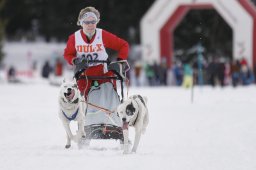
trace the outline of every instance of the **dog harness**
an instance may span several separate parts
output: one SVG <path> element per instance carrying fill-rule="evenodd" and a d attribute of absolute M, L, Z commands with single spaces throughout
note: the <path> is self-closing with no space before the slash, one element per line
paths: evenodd
<path fill-rule="evenodd" d="M 67 116 L 63 110 L 62 111 L 63 115 L 70 121 L 74 120 L 76 117 L 78 113 L 79 109 L 80 108 L 78 108 L 75 113 L 71 116 L 71 118 Z"/>

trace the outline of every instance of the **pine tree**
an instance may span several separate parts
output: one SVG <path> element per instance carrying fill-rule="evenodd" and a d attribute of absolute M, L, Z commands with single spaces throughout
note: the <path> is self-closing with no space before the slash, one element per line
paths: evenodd
<path fill-rule="evenodd" d="M 5 29 L 5 19 L 3 17 L 2 12 L 3 8 L 4 10 L 5 0 L 1 0 L 0 3 L 0 15 L 1 13 L 0 18 L 0 63 L 2 62 L 4 55 L 3 50 L 2 52 L 3 45 L 3 41 Z"/>

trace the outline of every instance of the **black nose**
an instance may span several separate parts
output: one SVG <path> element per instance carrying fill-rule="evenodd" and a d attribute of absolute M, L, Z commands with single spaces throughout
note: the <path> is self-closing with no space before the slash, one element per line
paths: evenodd
<path fill-rule="evenodd" d="M 70 91 L 73 89 L 69 88 L 66 90 Z"/>
<path fill-rule="evenodd" d="M 125 122 L 126 122 L 126 118 L 122 118 L 122 121 Z"/>

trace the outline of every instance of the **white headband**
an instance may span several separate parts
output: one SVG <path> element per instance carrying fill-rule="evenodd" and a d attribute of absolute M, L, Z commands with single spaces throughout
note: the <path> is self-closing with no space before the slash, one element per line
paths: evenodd
<path fill-rule="evenodd" d="M 97 20 L 98 20 L 98 18 L 95 13 L 91 12 L 88 12 L 86 13 L 82 16 L 80 20 L 83 20 L 89 17 L 93 17 L 94 18 Z"/>

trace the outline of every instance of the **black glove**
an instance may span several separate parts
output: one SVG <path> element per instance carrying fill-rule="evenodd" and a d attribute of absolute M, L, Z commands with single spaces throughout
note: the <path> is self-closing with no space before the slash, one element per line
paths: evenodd
<path fill-rule="evenodd" d="M 82 62 L 83 58 L 79 57 L 74 58 L 72 59 L 72 63 L 73 65 L 77 65 Z"/>
<path fill-rule="evenodd" d="M 80 75 L 89 67 L 89 65 L 86 59 L 82 57 L 76 57 L 78 58 L 74 58 L 72 61 L 72 62 L 75 67 L 74 74 L 76 79 L 78 80 Z"/>
<path fill-rule="evenodd" d="M 108 65 L 108 70 L 112 71 L 117 75 L 124 80 L 126 78 L 125 75 L 124 67 L 123 63 L 117 62 L 113 62 Z"/>

